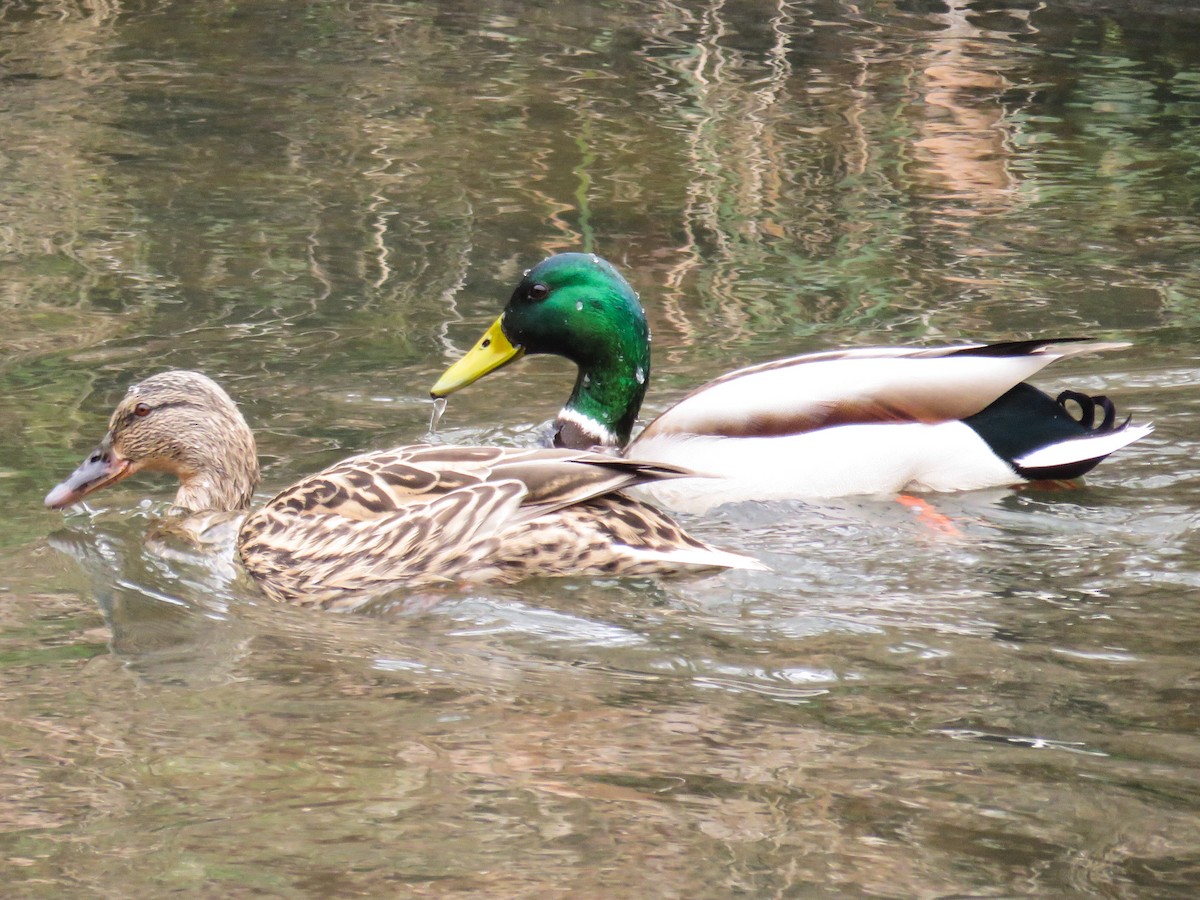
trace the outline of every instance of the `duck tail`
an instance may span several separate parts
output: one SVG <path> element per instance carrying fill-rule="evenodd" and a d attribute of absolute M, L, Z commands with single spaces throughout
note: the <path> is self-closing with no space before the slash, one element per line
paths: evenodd
<path fill-rule="evenodd" d="M 1115 404 L 1106 396 L 1090 396 L 1077 391 L 1065 390 L 1054 401 L 1077 427 L 1077 433 L 1036 448 L 1013 459 L 1012 463 L 1019 475 L 1030 480 L 1053 480 L 1077 478 L 1088 472 L 1110 454 L 1152 433 L 1153 425 L 1131 425 L 1131 416 L 1117 424 Z"/>
<path fill-rule="evenodd" d="M 623 548 L 625 552 L 632 555 L 643 556 L 646 560 L 685 567 L 737 569 L 753 571 L 771 571 L 770 567 L 751 556 L 722 549 L 697 541 L 695 545 L 672 548 L 668 550 L 642 547 L 634 548 L 629 547 Z"/>

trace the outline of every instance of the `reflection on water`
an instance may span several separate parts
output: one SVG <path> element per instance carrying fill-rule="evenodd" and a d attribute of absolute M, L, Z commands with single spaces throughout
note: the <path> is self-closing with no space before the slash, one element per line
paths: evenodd
<path fill-rule="evenodd" d="M 467 891 L 492 896 L 1061 895 L 1186 896 L 1198 879 L 1197 558 L 1196 375 L 1200 18 L 1029 4 L 668 3 L 428 4 L 329 5 L 263 1 L 232 6 L 167 2 L 10 4 L 0 11 L 0 265 L 0 402 L 1 592 L 0 850 L 10 894 L 432 895 Z M 1073 363 L 1062 379 L 1111 396 L 1157 433 L 1104 464 L 1081 489 L 983 492 L 933 500 L 952 528 L 932 529 L 915 508 L 886 500 L 729 507 L 686 524 L 708 540 L 762 556 L 773 570 L 668 580 L 556 580 L 385 597 L 364 615 L 314 615 L 265 603 L 221 546 L 200 552 L 154 530 L 171 489 L 147 475 L 65 518 L 39 508 L 45 491 L 79 460 L 127 383 L 165 366 L 199 367 L 228 384 L 261 439 L 265 494 L 353 451 L 418 440 L 535 444 L 573 377 L 561 361 L 532 359 L 457 396 L 440 424 L 426 389 L 496 314 L 522 270 L 553 250 L 586 248 L 612 257 L 642 292 L 656 337 L 648 416 L 731 366 L 826 346 L 1090 333 L 1135 341 L 1132 351 Z"/>

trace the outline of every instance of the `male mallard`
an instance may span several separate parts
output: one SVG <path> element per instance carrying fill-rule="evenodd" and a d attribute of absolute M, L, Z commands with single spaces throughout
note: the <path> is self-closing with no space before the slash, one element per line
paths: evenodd
<path fill-rule="evenodd" d="M 242 562 L 270 597 L 307 606 L 342 606 L 402 586 L 455 581 L 513 582 L 527 576 L 599 573 L 621 575 L 673 572 L 688 566 L 758 568 L 752 559 L 712 547 L 694 538 L 663 513 L 622 493 L 625 488 L 690 474 L 676 467 L 621 459 L 585 451 L 413 445 L 356 455 L 300 481 L 245 518 L 236 541 Z M 190 512 L 246 509 L 259 477 L 254 438 L 236 405 L 218 384 L 198 372 L 168 370 L 132 386 L 112 415 L 107 433 L 93 453 L 44 499 L 49 508 L 63 508 L 140 470 L 173 473 L 181 481 L 174 505 Z"/>
<path fill-rule="evenodd" d="M 1051 363 L 1077 354 L 1121 348 L 1127 344 L 1064 339 L 929 348 L 867 348 L 812 353 L 733 371 L 698 389 L 658 416 L 629 444 L 650 374 L 650 337 L 645 315 L 635 292 L 611 264 L 591 254 L 568 253 L 550 257 L 525 274 L 500 317 L 468 353 L 444 373 L 431 392 L 441 398 L 529 352 L 564 355 L 579 367 L 575 387 L 553 426 L 555 446 L 624 448 L 626 454 L 719 477 L 717 481 L 686 480 L 655 486 L 647 493 L 674 507 L 701 510 L 716 503 L 742 499 L 817 498 L 914 490 L 948 491 L 1080 477 L 1114 451 L 1150 433 L 1152 427 L 1118 423 L 1110 400 L 1067 390 L 1054 399 L 1022 381 Z"/>

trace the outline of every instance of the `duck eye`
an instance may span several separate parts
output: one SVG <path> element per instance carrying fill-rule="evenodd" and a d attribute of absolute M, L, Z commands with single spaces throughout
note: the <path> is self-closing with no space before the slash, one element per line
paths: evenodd
<path fill-rule="evenodd" d="M 527 295 L 529 299 L 536 301 L 544 300 L 549 295 L 550 291 L 549 287 L 545 284 L 539 282 L 532 285 L 528 290 Z"/>
<path fill-rule="evenodd" d="M 151 407 L 147 404 L 143 402 L 139 402 L 134 408 L 134 415 L 140 417 L 146 417 L 151 411 Z"/>

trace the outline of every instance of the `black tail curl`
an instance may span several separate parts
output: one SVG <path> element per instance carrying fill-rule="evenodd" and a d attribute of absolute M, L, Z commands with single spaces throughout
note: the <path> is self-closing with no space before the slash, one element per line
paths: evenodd
<path fill-rule="evenodd" d="M 1123 429 L 1131 421 L 1131 416 L 1126 418 L 1120 425 L 1116 425 L 1116 409 L 1112 401 L 1106 395 L 1090 396 L 1074 390 L 1064 390 L 1056 397 L 1056 403 L 1074 420 L 1085 429 L 1099 433 L 1106 433 Z M 1096 422 L 1097 409 L 1103 410 L 1103 418 L 1097 426 Z M 1073 414 L 1071 404 L 1075 404 L 1079 412 L 1078 418 Z"/>
<path fill-rule="evenodd" d="M 1028 480 L 1068 480 L 1080 477 L 1099 463 L 1104 455 L 1057 465 L 1030 468 L 1016 462 L 1040 449 L 1065 441 L 1121 431 L 1130 420 L 1118 421 L 1114 403 L 1106 396 L 1090 396 L 1079 391 L 1065 390 L 1055 398 L 1026 383 L 1021 382 L 980 412 L 962 420 L 983 439 L 997 456 L 1009 464 L 1017 475 Z"/>

